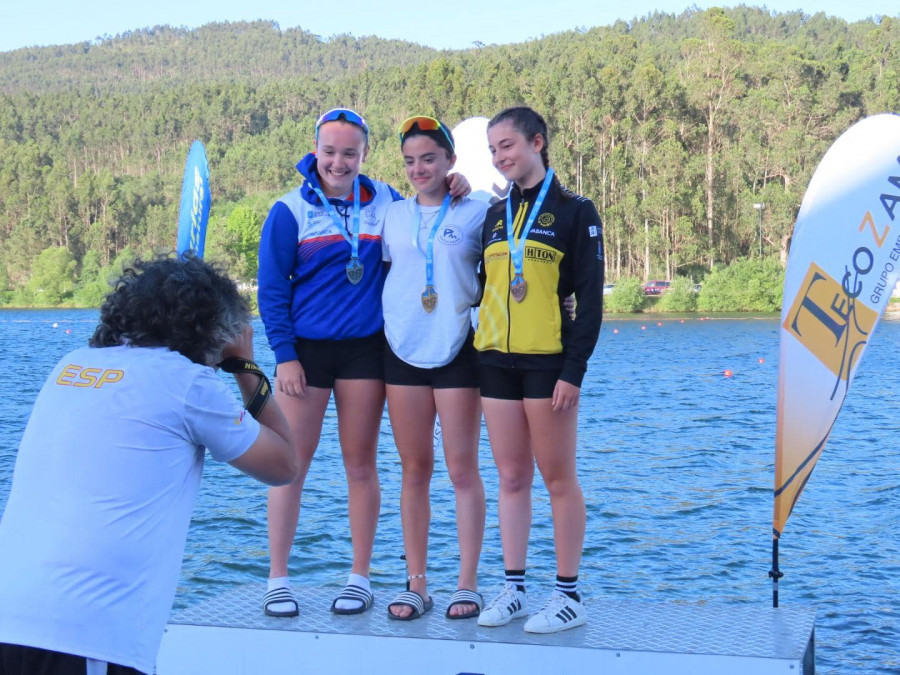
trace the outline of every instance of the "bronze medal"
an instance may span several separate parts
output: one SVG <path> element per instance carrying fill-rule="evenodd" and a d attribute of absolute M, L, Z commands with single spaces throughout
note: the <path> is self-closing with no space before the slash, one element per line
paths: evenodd
<path fill-rule="evenodd" d="M 513 298 L 516 302 L 521 303 L 525 298 L 527 291 L 527 284 L 522 274 L 516 274 L 513 279 L 510 285 L 510 291 Z"/>
<path fill-rule="evenodd" d="M 352 257 L 346 267 L 346 275 L 351 284 L 356 285 L 362 280 L 364 271 L 364 266 L 362 265 L 357 257 Z"/>
<path fill-rule="evenodd" d="M 427 313 L 431 313 L 436 307 L 438 296 L 432 285 L 428 285 L 425 290 L 421 295 L 421 301 L 423 307 Z"/>

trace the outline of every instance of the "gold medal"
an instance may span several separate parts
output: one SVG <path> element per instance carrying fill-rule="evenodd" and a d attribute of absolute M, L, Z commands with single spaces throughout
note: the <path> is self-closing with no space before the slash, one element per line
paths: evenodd
<path fill-rule="evenodd" d="M 421 295 L 421 301 L 423 307 L 427 313 L 431 313 L 436 307 L 438 296 L 432 285 L 428 285 L 425 290 Z"/>
<path fill-rule="evenodd" d="M 521 303 L 525 298 L 527 291 L 527 284 L 522 274 L 516 274 L 510 284 L 510 291 L 513 298 L 516 302 Z"/>
<path fill-rule="evenodd" d="M 352 257 L 346 267 L 346 275 L 351 284 L 355 285 L 359 283 L 363 277 L 364 270 L 364 266 L 362 265 L 357 257 Z"/>

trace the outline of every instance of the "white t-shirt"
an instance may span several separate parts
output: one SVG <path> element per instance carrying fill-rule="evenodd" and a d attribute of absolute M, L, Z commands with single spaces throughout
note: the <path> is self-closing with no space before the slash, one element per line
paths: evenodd
<path fill-rule="evenodd" d="M 434 287 L 439 299 L 431 314 L 424 309 L 421 296 L 426 286 L 426 249 L 429 235 L 441 206 L 420 206 L 421 222 L 416 218 L 415 197 L 390 204 L 387 210 L 382 238 L 385 261 L 391 262 L 382 296 L 386 338 L 393 352 L 405 362 L 420 368 L 433 368 L 445 365 L 455 358 L 463 344 L 471 326 L 470 308 L 478 299 L 480 291 L 477 269 L 481 256 L 481 232 L 488 203 L 467 198 L 448 209 L 434 239 Z"/>
<path fill-rule="evenodd" d="M 107 347 L 72 351 L 57 364 L 39 394 L 19 448 L 11 490 L 0 529 L 0 642 L 37 647 L 129 666 L 152 674 L 158 649 L 175 594 L 192 509 L 201 478 L 205 447 L 215 460 L 230 461 L 242 455 L 258 439 L 259 427 L 217 373 L 167 348 Z"/>

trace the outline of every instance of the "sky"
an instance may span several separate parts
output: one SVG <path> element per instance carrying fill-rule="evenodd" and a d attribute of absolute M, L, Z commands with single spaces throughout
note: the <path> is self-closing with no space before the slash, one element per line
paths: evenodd
<path fill-rule="evenodd" d="M 819 11 L 853 22 L 879 15 L 900 16 L 896 0 L 768 0 L 764 2 L 715 2 L 683 0 L 637 0 L 609 3 L 599 0 L 509 0 L 505 2 L 474 0 L 434 3 L 346 0 L 338 0 L 335 4 L 317 3 L 306 0 L 157 0 L 133 2 L 126 0 L 0 0 L 0 52 L 26 47 L 76 43 L 159 25 L 197 27 L 212 22 L 265 19 L 277 22 L 282 29 L 300 27 L 324 38 L 348 33 L 356 37 L 371 35 L 408 40 L 440 49 L 464 49 L 479 41 L 485 44 L 521 42 L 570 29 L 610 25 L 618 19 L 629 21 L 657 11 L 679 14 L 691 5 L 703 9 L 713 6 L 762 5 L 775 12 L 801 10 L 810 15 Z"/>

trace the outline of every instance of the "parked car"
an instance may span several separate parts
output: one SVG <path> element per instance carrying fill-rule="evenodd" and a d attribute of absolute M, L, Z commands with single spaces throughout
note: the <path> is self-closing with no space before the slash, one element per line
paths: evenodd
<path fill-rule="evenodd" d="M 615 287 L 615 284 L 611 283 L 606 283 L 603 287 L 603 296 L 608 295 L 612 293 Z"/>
<path fill-rule="evenodd" d="M 656 280 L 652 280 L 643 285 L 644 294 L 648 296 L 657 296 L 668 290 L 671 285 L 671 281 Z"/>

